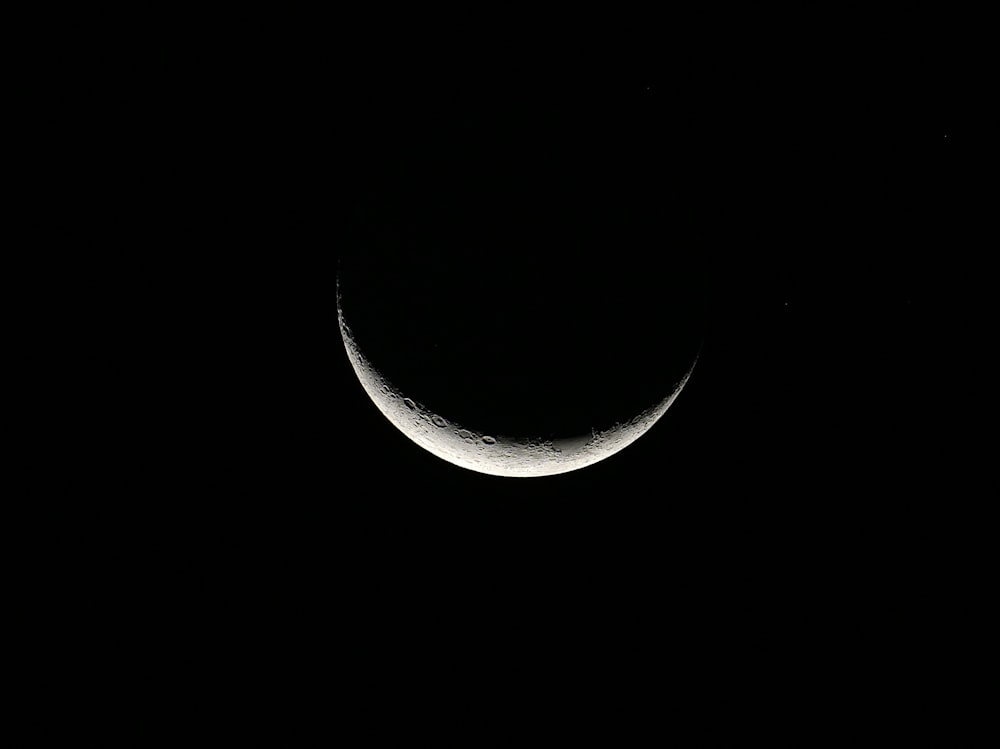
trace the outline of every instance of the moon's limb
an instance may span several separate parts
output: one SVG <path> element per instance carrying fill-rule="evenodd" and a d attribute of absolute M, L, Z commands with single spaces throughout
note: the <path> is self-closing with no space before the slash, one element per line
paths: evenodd
<path fill-rule="evenodd" d="M 369 362 L 361 351 L 344 317 L 338 292 L 338 322 L 348 357 L 363 387 L 376 406 L 389 421 L 411 440 L 438 457 L 463 468 L 487 474 L 509 477 L 532 477 L 559 474 L 579 469 L 600 461 L 622 450 L 648 431 L 667 410 L 687 383 L 697 361 L 696 355 L 690 367 L 663 400 L 644 410 L 627 422 L 619 423 L 604 431 L 592 431 L 590 435 L 560 439 L 518 438 L 484 432 L 455 423 L 402 393 Z"/>

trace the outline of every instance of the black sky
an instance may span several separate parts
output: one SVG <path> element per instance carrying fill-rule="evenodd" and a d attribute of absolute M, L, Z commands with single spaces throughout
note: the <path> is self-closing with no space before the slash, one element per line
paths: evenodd
<path fill-rule="evenodd" d="M 102 33 L 59 19 L 73 44 L 39 43 L 14 70 L 39 103 L 11 116 L 37 119 L 41 145 L 11 141 L 11 152 L 32 162 L 42 204 L 29 252 L 77 295 L 54 312 L 60 332 L 37 343 L 62 355 L 44 383 L 69 412 L 36 419 L 72 456 L 44 455 L 36 491 L 40 533 L 13 573 L 56 609 L 25 607 L 57 669 L 35 669 L 59 693 L 91 693 L 128 714 L 100 682 L 117 680 L 145 712 L 162 704 L 170 718 L 220 716 L 223 731 L 276 718 L 283 740 L 316 715 L 324 732 L 372 734 L 387 725 L 414 734 L 422 719 L 448 724 L 469 705 L 493 702 L 503 714 L 476 727 L 488 734 L 530 705 L 545 713 L 570 684 L 596 695 L 598 710 L 575 707 L 565 723 L 588 729 L 606 701 L 616 734 L 646 717 L 662 735 L 687 699 L 711 712 L 703 727 L 746 726 L 720 703 L 720 694 L 763 699 L 777 724 L 829 685 L 835 717 L 905 701 L 905 724 L 970 683 L 962 667 L 986 670 L 975 628 L 985 629 L 995 496 L 991 365 L 995 347 L 994 228 L 979 220 L 996 212 L 988 95 L 943 47 L 954 38 L 934 8 L 927 33 L 905 29 L 917 10 L 888 19 L 795 16 L 705 8 L 705 34 L 696 35 L 677 9 L 635 18 L 628 59 L 564 22 L 551 35 L 580 45 L 572 55 L 543 39 L 555 65 L 530 60 L 522 33 L 508 35 L 506 50 L 485 51 L 476 24 L 441 18 L 442 45 L 388 9 L 370 25 L 303 16 L 291 7 L 145 19 L 86 16 Z M 559 425 L 629 415 L 661 387 L 642 373 L 675 366 L 656 337 L 698 331 L 701 356 L 687 386 L 656 426 L 625 450 L 584 470 L 537 479 L 507 479 L 465 471 L 422 450 L 382 417 L 352 372 L 337 326 L 337 269 L 367 267 L 358 255 L 392 267 L 346 290 L 375 357 L 427 388 L 412 397 L 467 403 L 470 416 L 526 422 L 515 400 L 485 404 L 468 399 L 483 378 L 496 393 L 509 371 L 423 375 L 438 329 L 420 323 L 462 308 L 443 343 L 469 338 L 477 355 L 504 364 L 514 347 L 477 340 L 478 320 L 507 323 L 503 303 L 512 285 L 523 309 L 543 307 L 554 321 L 526 343 L 543 382 L 527 412 L 546 430 L 550 400 Z M 558 388 L 566 366 L 587 374 L 569 398 Z M 51 86 L 30 80 L 35 66 L 53 68 Z M 71 491 L 49 490 L 48 475 L 68 478 Z M 39 585 L 29 578 L 34 564 L 54 569 Z M 536 29 L 535 17 L 508 15 L 519 26 Z M 110 336 L 110 355 L 90 342 Z M 579 310 L 580 289 L 596 306 Z"/>

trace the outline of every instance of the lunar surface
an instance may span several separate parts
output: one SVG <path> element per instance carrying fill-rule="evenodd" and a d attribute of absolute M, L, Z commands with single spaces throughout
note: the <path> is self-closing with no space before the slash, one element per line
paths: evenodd
<path fill-rule="evenodd" d="M 677 134 L 673 111 L 650 110 L 643 101 L 611 100 L 600 103 L 587 98 L 576 101 L 489 106 L 434 120 L 419 134 L 389 125 L 367 157 L 364 179 L 353 193 L 348 228 L 338 243 L 337 314 L 347 355 L 364 389 L 382 414 L 409 438 L 434 455 L 466 469 L 502 476 L 523 477 L 565 473 L 596 463 L 630 445 L 661 418 L 688 382 L 704 340 L 714 261 L 708 228 L 718 217 L 706 152 Z"/>
<path fill-rule="evenodd" d="M 338 322 L 348 357 L 363 387 L 381 413 L 408 438 L 439 458 L 466 469 L 492 475 L 511 477 L 535 477 L 564 473 L 588 466 L 617 453 L 638 439 L 660 419 L 681 392 L 691 375 L 697 358 L 679 380 L 673 384 L 665 398 L 642 411 L 626 422 L 614 424 L 610 428 L 568 438 L 551 438 L 515 436 L 484 432 L 477 426 L 460 424 L 398 389 L 366 358 L 345 318 L 338 286 Z"/>

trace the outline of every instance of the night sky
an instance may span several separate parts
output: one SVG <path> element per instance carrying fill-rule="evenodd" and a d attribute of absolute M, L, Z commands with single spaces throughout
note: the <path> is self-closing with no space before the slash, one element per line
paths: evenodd
<path fill-rule="evenodd" d="M 949 698 L 963 704 L 947 735 L 985 700 L 995 637 L 986 611 L 995 585 L 996 420 L 988 403 L 995 399 L 996 114 L 983 114 L 995 92 L 946 47 L 994 50 L 947 29 L 945 8 L 929 8 L 927 31 L 906 28 L 922 11 L 910 7 L 879 24 L 872 12 L 705 9 L 700 35 L 680 16 L 702 10 L 670 6 L 655 15 L 630 15 L 629 58 L 613 53 L 603 28 L 593 35 L 572 28 L 575 11 L 544 32 L 534 15 L 488 6 L 497 23 L 479 26 L 463 12 L 435 20 L 442 44 L 388 7 L 368 25 L 277 6 L 184 14 L 62 14 L 38 27 L 13 59 L 15 131 L 9 150 L 33 174 L 12 180 L 15 196 L 31 206 L 26 254 L 40 273 L 8 273 L 8 286 L 29 288 L 12 327 L 37 340 L 24 362 L 41 382 L 35 427 L 20 439 L 32 455 L 34 528 L 12 515 L 14 598 L 15 650 L 33 665 L 15 691 L 50 718 L 31 725 L 190 731 L 215 718 L 220 733 L 272 723 L 284 747 L 315 717 L 328 738 L 438 735 L 485 705 L 498 714 L 478 722 L 463 746 L 482 746 L 524 714 L 548 715 L 585 732 L 605 720 L 618 747 L 630 730 L 664 739 L 693 704 L 699 729 L 760 733 L 726 704 L 727 695 L 777 726 L 798 717 L 824 733 L 857 714 L 920 727 Z M 354 373 L 337 326 L 337 273 L 342 274 L 344 311 L 364 352 L 411 397 L 470 429 L 566 438 L 628 418 L 658 401 L 699 355 L 687 385 L 656 425 L 623 451 L 577 472 L 538 478 L 504 478 L 467 471 L 429 454 L 382 417 Z M 481 40 L 503 18 L 522 27 L 494 51 Z M 550 64 L 535 64 L 524 39 L 540 34 Z M 995 28 L 961 13 L 962 26 Z M 54 323 L 32 331 L 32 315 Z"/>

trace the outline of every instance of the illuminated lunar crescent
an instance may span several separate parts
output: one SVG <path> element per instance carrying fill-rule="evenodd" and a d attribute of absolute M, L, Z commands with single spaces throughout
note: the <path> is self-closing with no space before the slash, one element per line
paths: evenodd
<path fill-rule="evenodd" d="M 604 460 L 627 447 L 648 431 L 664 414 L 685 386 L 697 361 L 696 355 L 689 368 L 663 399 L 642 411 L 625 423 L 619 423 L 606 430 L 564 439 L 546 439 L 534 437 L 514 437 L 488 432 L 451 421 L 444 415 L 401 392 L 362 353 L 344 316 L 338 288 L 338 322 L 348 357 L 363 388 L 381 413 L 408 438 L 437 457 L 468 470 L 504 477 L 536 477 L 570 472 Z"/>

